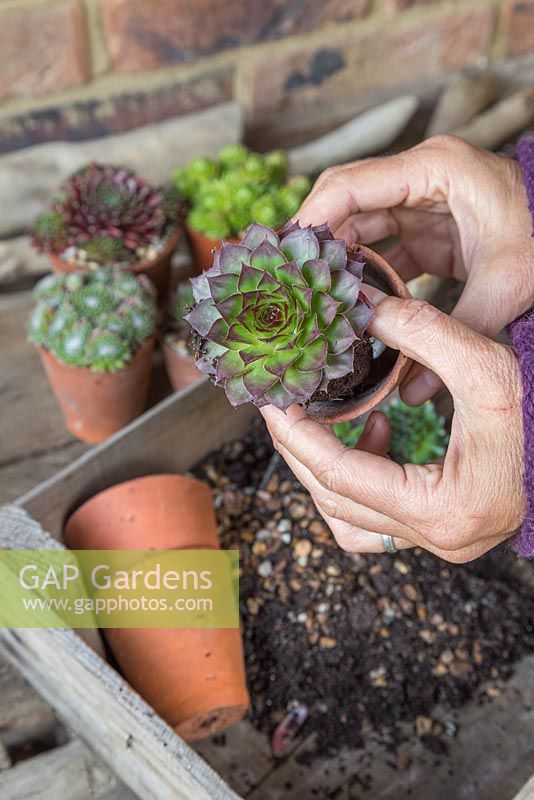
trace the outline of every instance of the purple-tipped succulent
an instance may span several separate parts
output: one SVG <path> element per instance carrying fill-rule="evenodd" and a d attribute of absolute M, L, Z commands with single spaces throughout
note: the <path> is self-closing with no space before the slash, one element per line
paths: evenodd
<path fill-rule="evenodd" d="M 289 223 L 277 234 L 272 230 L 254 222 L 247 230 L 240 244 L 223 243 L 221 250 L 215 256 L 213 267 L 191 281 L 196 304 L 185 318 L 201 340 L 196 367 L 212 376 L 215 383 L 223 385 L 229 400 L 235 406 L 249 401 L 260 407 L 271 403 L 284 411 L 293 403 L 306 404 L 317 391 L 327 391 L 330 381 L 349 375 L 354 369 L 354 351 L 374 313 L 360 290 L 364 260 L 351 260 L 344 241 L 334 239 L 327 225 L 302 228 L 296 223 Z"/>

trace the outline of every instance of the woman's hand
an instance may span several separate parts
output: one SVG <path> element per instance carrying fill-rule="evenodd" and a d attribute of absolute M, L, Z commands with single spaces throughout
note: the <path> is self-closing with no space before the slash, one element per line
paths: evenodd
<path fill-rule="evenodd" d="M 522 481 L 523 451 L 520 375 L 514 351 L 481 335 L 422 301 L 385 298 L 376 307 L 376 316 L 370 327 L 371 333 L 395 349 L 399 349 L 439 376 L 452 393 L 455 409 L 449 446 L 443 465 L 399 465 L 386 458 L 390 430 L 385 417 L 377 413 L 370 416 L 357 451 L 342 446 L 330 428 L 309 419 L 303 409 L 293 405 L 286 414 L 269 405 L 262 410 L 275 445 L 297 477 L 308 490 L 341 547 L 350 552 L 384 552 L 382 534 L 392 534 L 396 548 L 420 546 L 452 562 L 462 563 L 476 558 L 510 536 L 521 524 L 525 503 Z M 375 290 L 369 294 L 374 302 L 384 296 Z"/>
<path fill-rule="evenodd" d="M 468 283 L 452 315 L 478 332 L 492 337 L 534 303 L 534 243 L 531 237 L 532 224 L 519 166 L 516 162 L 475 148 L 454 136 L 438 136 L 414 148 L 391 157 L 370 159 L 329 169 L 320 176 L 311 193 L 296 216 L 302 224 L 319 224 L 327 221 L 338 236 L 348 241 L 369 244 L 392 235 L 400 236 L 400 243 L 383 255 L 406 281 L 426 272 L 441 276 L 453 276 Z M 416 406 L 431 396 L 443 385 L 435 375 L 415 364 L 401 387 L 401 395 L 406 402 Z"/>

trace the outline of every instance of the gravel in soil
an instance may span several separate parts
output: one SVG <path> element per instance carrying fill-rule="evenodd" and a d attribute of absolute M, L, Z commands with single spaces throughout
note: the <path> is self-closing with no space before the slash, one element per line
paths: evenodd
<path fill-rule="evenodd" d="M 455 710 L 471 697 L 480 682 L 488 682 L 487 697 L 496 696 L 512 671 L 514 662 L 533 647 L 534 597 L 507 573 L 514 554 L 503 548 L 467 565 L 451 565 L 419 549 L 392 555 L 349 555 L 340 550 L 309 496 L 284 463 L 276 460 L 263 424 L 255 424 L 244 439 L 230 443 L 210 456 L 194 472 L 214 488 L 222 547 L 241 549 L 240 599 L 248 680 L 252 701 L 251 720 L 258 729 L 271 734 L 296 704 L 309 712 L 300 734 L 317 733 L 317 746 L 323 754 L 335 753 L 343 746 L 359 746 L 371 731 L 393 747 L 399 739 L 398 723 L 410 720 L 422 742 L 435 754 L 446 752 L 446 737 L 455 733 L 431 717 L 436 703 Z"/>

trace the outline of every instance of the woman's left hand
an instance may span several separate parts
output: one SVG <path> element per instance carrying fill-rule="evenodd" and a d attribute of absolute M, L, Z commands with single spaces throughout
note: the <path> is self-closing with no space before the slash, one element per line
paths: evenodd
<path fill-rule="evenodd" d="M 437 373 L 452 393 L 455 409 L 449 446 L 443 465 L 398 465 L 386 457 L 390 433 L 386 417 L 376 412 L 368 420 L 356 451 L 342 445 L 330 428 L 310 419 L 299 405 L 291 407 L 286 414 L 269 405 L 262 410 L 275 446 L 308 491 L 341 547 L 349 552 L 384 552 L 383 534 L 392 535 L 397 548 L 420 546 L 449 561 L 460 564 L 476 558 L 509 537 L 520 526 L 525 505 L 523 485 L 523 439 L 521 405 L 521 384 L 517 360 L 512 350 L 481 335 L 422 301 L 387 298 L 378 303 L 370 333 Z"/>

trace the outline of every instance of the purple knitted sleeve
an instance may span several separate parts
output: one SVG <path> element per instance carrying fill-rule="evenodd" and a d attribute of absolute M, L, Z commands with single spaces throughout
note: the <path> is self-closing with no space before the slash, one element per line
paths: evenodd
<path fill-rule="evenodd" d="M 519 360 L 523 389 L 523 401 L 522 405 L 525 443 L 525 469 L 524 478 L 527 501 L 525 520 L 516 540 L 518 555 L 534 559 L 534 308 L 532 308 L 509 325 L 511 341 Z M 533 237 L 534 235 L 534 138 L 526 138 L 519 142 L 517 149 L 517 157 L 522 169 L 528 198 L 529 208 L 533 217 Z"/>

